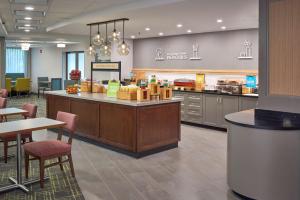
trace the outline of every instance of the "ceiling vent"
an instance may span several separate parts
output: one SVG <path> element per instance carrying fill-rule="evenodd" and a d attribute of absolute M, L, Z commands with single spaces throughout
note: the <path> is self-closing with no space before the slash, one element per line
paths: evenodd
<path fill-rule="evenodd" d="M 11 3 L 19 4 L 17 3 L 26 4 L 33 4 L 42 5 L 46 5 L 48 4 L 48 0 L 10 0 Z"/>
<path fill-rule="evenodd" d="M 34 11 L 18 10 L 13 11 L 15 12 L 15 15 L 20 16 L 20 15 L 24 16 L 39 17 L 43 17 L 45 16 L 45 12 L 43 11 Z"/>
<path fill-rule="evenodd" d="M 36 30 L 39 28 L 36 26 L 29 26 L 31 27 L 23 26 L 16 26 L 16 29 L 21 30 Z"/>
<path fill-rule="evenodd" d="M 41 20 L 33 20 L 27 21 L 29 20 L 20 19 L 16 19 L 16 23 L 21 24 L 28 24 L 30 22 L 30 24 L 35 25 L 37 25 L 41 23 Z"/>

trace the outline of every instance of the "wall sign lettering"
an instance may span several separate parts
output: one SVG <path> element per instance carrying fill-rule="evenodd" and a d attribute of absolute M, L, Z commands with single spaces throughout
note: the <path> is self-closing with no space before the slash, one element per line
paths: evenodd
<path fill-rule="evenodd" d="M 252 43 L 250 41 L 246 40 L 245 40 L 243 44 L 243 49 L 240 53 L 240 57 L 239 55 L 238 59 L 253 59 L 252 52 Z"/>
<path fill-rule="evenodd" d="M 157 48 L 156 50 L 156 54 L 155 59 L 156 61 L 173 60 L 199 60 L 203 59 L 199 56 L 199 46 L 198 44 L 194 44 L 192 47 L 192 50 L 193 54 L 190 58 L 187 52 L 170 52 L 164 53 L 164 50 L 160 48 Z"/>

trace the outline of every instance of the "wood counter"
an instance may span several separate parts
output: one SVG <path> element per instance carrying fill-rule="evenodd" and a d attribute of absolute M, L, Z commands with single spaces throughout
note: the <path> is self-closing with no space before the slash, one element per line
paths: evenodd
<path fill-rule="evenodd" d="M 61 92 L 47 92 L 47 117 L 52 119 L 56 118 L 57 111 L 63 111 L 73 113 L 79 116 L 76 135 L 85 140 L 91 142 L 128 154 L 135 157 L 139 157 L 167 149 L 177 147 L 180 139 L 180 101 L 176 100 L 164 101 L 163 103 L 155 102 L 136 106 L 127 104 L 103 102 L 101 96 L 97 99 L 95 96 L 89 100 L 85 97 L 84 99 L 77 95 L 69 95 Z"/>

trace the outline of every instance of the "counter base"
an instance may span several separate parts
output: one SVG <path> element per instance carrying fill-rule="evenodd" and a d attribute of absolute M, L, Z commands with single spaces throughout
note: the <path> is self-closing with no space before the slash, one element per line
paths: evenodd
<path fill-rule="evenodd" d="M 120 153 L 121 153 L 134 158 L 141 158 L 154 154 L 169 150 L 176 148 L 178 148 L 178 142 L 171 144 L 163 146 L 153 149 L 147 151 L 139 152 L 133 152 L 122 149 L 108 144 L 102 143 L 104 142 L 94 140 L 86 137 L 81 136 L 82 134 L 75 133 L 72 138 L 82 141 L 104 148 Z M 54 132 L 58 133 L 61 131 L 57 129 L 48 129 Z M 68 136 L 69 134 L 70 133 L 64 132 L 63 135 Z"/>

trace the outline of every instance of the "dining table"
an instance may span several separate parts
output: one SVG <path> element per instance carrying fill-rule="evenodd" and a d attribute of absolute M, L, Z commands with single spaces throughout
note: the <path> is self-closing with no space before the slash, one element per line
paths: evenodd
<path fill-rule="evenodd" d="M 27 112 L 29 111 L 17 108 L 4 108 L 0 109 L 0 118 L 3 118 L 6 122 L 7 120 L 7 116 L 17 115 L 21 115 L 29 113 Z"/>
<path fill-rule="evenodd" d="M 18 115 L 20 115 L 28 113 L 28 111 L 26 110 L 21 109 L 17 108 L 4 108 L 0 109 L 0 119 L 2 119 L 2 121 L 0 121 L 0 122 L 7 121 L 7 116 Z M 14 155 L 7 155 L 8 158 L 10 158 L 14 157 Z M 3 159 L 2 155 L 0 158 Z"/>
<path fill-rule="evenodd" d="M 9 177 L 10 182 L 12 182 L 12 184 L 6 186 L 0 187 L 0 193 L 2 193 L 10 191 L 15 189 L 19 189 L 27 193 L 30 191 L 27 187 L 27 186 L 40 181 L 40 179 L 35 179 L 23 181 L 22 178 L 22 156 L 21 137 L 21 133 L 34 131 L 52 128 L 60 128 L 67 124 L 64 122 L 59 121 L 47 118 L 33 118 L 31 119 L 27 119 L 15 121 L 0 123 L 0 134 L 15 133 L 17 134 L 17 142 L 16 155 L 17 159 L 16 168 L 16 178 L 12 177 Z M 45 179 L 49 179 L 49 177 L 45 177 Z"/>

